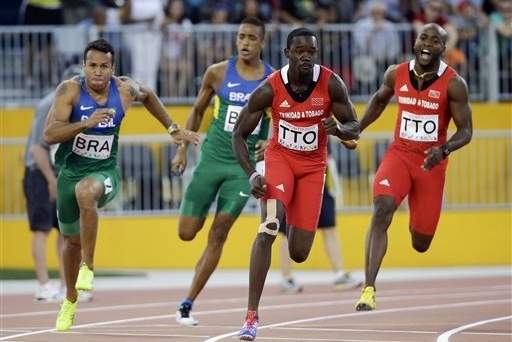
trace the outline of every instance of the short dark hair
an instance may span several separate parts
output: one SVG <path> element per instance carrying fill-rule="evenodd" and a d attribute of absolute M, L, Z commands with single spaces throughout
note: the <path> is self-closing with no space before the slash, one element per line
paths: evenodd
<path fill-rule="evenodd" d="M 252 16 L 248 16 L 250 17 L 246 17 L 241 21 L 240 25 L 243 24 L 248 24 L 260 27 L 262 34 L 263 37 L 265 37 L 265 32 L 266 34 L 265 28 L 265 24 L 259 18 Z"/>
<path fill-rule="evenodd" d="M 113 48 L 111 44 L 106 40 L 102 38 L 89 42 L 84 51 L 83 58 L 85 64 L 87 52 L 91 50 L 95 50 L 106 53 L 111 53 L 112 59 L 112 63 L 114 60 L 114 55 L 115 53 Z"/>
<path fill-rule="evenodd" d="M 287 48 L 290 48 L 293 38 L 300 36 L 311 36 L 317 38 L 315 33 L 309 29 L 303 27 L 292 30 L 288 35 L 287 38 Z"/>

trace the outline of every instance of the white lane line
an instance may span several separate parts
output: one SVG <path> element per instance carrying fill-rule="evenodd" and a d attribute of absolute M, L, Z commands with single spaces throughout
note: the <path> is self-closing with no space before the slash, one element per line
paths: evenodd
<path fill-rule="evenodd" d="M 465 302 L 446 304 L 434 305 L 418 306 L 403 308 L 396 308 L 380 310 L 369 311 L 335 315 L 319 316 L 311 318 L 289 321 L 282 322 L 268 325 L 260 326 L 259 330 L 295 324 L 332 319 L 368 315 L 377 315 L 389 313 L 405 312 L 412 311 L 421 310 L 440 309 L 460 307 L 484 305 L 499 303 L 503 303 L 502 299 L 498 300 L 481 301 L 471 302 Z M 236 331 L 225 334 L 216 336 L 204 341 L 205 342 L 215 342 L 225 338 L 238 335 L 239 331 Z"/>
<path fill-rule="evenodd" d="M 301 336 L 300 341 L 309 341 L 332 342 L 413 342 L 415 341 L 397 340 L 383 340 L 349 339 L 330 339 L 310 338 L 306 338 L 302 337 Z M 261 340 L 269 340 L 274 341 L 278 340 L 289 341 L 297 341 L 296 337 L 292 338 L 282 337 L 259 337 L 256 339 Z"/>
<path fill-rule="evenodd" d="M 81 328 L 101 326 L 113 324 L 144 321 L 154 319 L 164 319 L 175 318 L 175 314 L 169 314 L 165 315 L 145 316 L 140 317 L 100 322 L 77 325 L 72 328 Z M 379 301 L 389 301 L 399 299 L 404 300 L 421 297 L 424 299 L 445 298 L 465 297 L 463 292 L 456 294 L 441 294 L 421 296 L 416 295 L 414 296 L 402 296 L 382 298 Z M 265 306 L 260 307 L 261 310 L 272 310 L 294 308 L 308 307 L 312 305 L 311 301 L 302 303 L 284 304 Z M 221 314 L 239 312 L 246 312 L 246 306 L 241 308 L 237 308 L 216 310 L 198 311 L 193 314 L 197 316 L 202 315 Z M 42 329 L 44 330 L 35 331 L 28 333 L 7 336 L 0 338 L 0 342 L 8 339 L 45 333 L 55 331 L 55 329 Z M 315 302 L 314 304 L 318 306 L 319 305 L 329 306 L 349 303 L 353 303 L 353 299 L 349 300 Z M 481 295 L 492 295 L 488 292 L 479 294 Z M 471 292 L 465 296 L 472 295 L 476 293 Z M 504 299 L 500 299 L 501 304 Z"/>
<path fill-rule="evenodd" d="M 390 333 L 402 333 L 407 334 L 405 333 L 416 334 L 438 334 L 440 331 L 430 331 L 408 330 L 402 330 L 370 329 L 358 329 L 336 328 L 317 328 L 305 326 L 303 327 L 276 327 L 275 331 L 276 330 L 302 331 L 322 331 L 345 332 L 367 332 Z"/>
<path fill-rule="evenodd" d="M 487 287 L 474 287 L 458 288 L 459 291 L 450 294 L 446 292 L 446 288 L 435 288 L 427 289 L 433 293 L 426 293 L 424 289 L 413 291 L 415 290 L 408 291 L 409 296 L 413 294 L 416 299 L 418 294 L 420 296 L 427 296 L 440 293 L 440 291 L 449 296 L 455 296 L 461 294 L 466 295 L 475 294 L 479 296 L 483 293 L 487 293 L 494 294 L 501 290 L 506 290 L 509 294 L 510 286 L 502 285 Z M 97 312 L 113 310 L 120 310 L 146 308 L 153 308 L 178 305 L 179 301 L 168 301 L 162 302 L 117 305 L 93 307 L 89 308 L 78 308 L 76 313 L 87 312 Z M 59 311 L 57 310 L 50 310 L 9 314 L 1 314 L 0 318 L 7 318 L 26 317 L 44 315 L 54 315 Z M 230 303 L 247 302 L 247 296 L 227 299 L 211 299 L 202 300 L 200 304 Z M 320 294 L 302 294 L 296 295 L 302 299 L 309 299 L 322 298 L 328 296 L 332 297 L 332 293 L 322 293 Z M 389 290 L 379 291 L 379 301 L 386 300 L 382 295 L 400 294 L 404 292 L 403 288 L 402 290 Z M 265 297 L 265 301 L 282 300 L 288 296 L 278 295 L 276 296 L 269 296 Z M 350 295 L 350 301 L 354 301 L 353 292 L 347 292 L 342 295 Z M 397 297 L 389 297 L 392 298 L 399 298 Z"/>
<path fill-rule="evenodd" d="M 453 335 L 459 332 L 473 327 L 490 323 L 500 321 L 512 319 L 512 316 L 505 316 L 501 317 L 479 321 L 458 327 L 454 329 L 447 331 L 443 333 L 438 337 L 436 341 L 439 342 L 449 342 L 449 338 Z"/>
<path fill-rule="evenodd" d="M 400 330 L 378 329 L 359 329 L 337 328 L 318 328 L 310 326 L 304 326 L 302 327 L 276 327 L 275 330 L 302 331 L 322 331 L 345 332 L 369 332 L 388 333 L 419 334 L 439 334 L 441 331 L 433 331 L 411 330 Z M 512 332 L 510 333 L 496 332 L 463 332 L 460 334 L 469 335 L 480 335 L 503 336 L 512 336 Z M 231 326 L 223 326 L 225 328 L 238 328 Z M 216 328 L 221 328 L 222 326 L 216 326 Z"/>
<path fill-rule="evenodd" d="M 65 333 L 65 334 L 88 335 L 116 336 L 118 337 L 122 336 L 129 337 L 174 337 L 197 338 L 207 338 L 211 335 L 195 335 L 173 334 L 151 334 L 133 333 L 111 332 L 104 332 L 106 333 L 98 332 L 80 332 L 70 331 Z M 56 334 L 60 334 L 62 333 L 56 332 L 52 332 Z"/>
<path fill-rule="evenodd" d="M 502 333 L 484 332 L 463 332 L 460 334 L 467 335 L 483 335 L 500 336 L 512 336 L 512 333 Z"/>

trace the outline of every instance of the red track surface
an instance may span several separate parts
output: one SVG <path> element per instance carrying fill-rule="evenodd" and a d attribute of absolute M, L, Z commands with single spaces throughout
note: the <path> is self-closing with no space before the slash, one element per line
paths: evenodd
<path fill-rule="evenodd" d="M 423 281 L 391 282 L 379 284 L 377 295 L 378 309 L 371 312 L 354 312 L 354 304 L 359 296 L 359 290 L 336 292 L 328 285 L 308 285 L 301 294 L 283 294 L 275 287 L 266 287 L 260 309 L 260 326 L 257 341 L 310 341 L 403 342 L 410 341 L 477 342 L 512 342 L 512 294 L 511 277 L 484 278 Z M 193 312 L 200 323 L 197 327 L 187 328 L 175 324 L 175 311 L 179 300 L 186 291 L 179 290 L 96 291 L 93 303 L 80 303 L 73 329 L 65 333 L 52 332 L 58 308 L 58 304 L 34 304 L 30 295 L 10 295 L 1 297 L 0 341 L 85 341 L 89 342 L 118 341 L 234 341 L 237 332 L 243 322 L 246 309 L 247 287 L 227 287 L 223 288 L 207 288 L 197 300 Z"/>

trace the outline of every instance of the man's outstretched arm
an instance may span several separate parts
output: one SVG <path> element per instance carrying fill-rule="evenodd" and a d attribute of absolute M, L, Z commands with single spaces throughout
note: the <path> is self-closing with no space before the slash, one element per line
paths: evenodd
<path fill-rule="evenodd" d="M 154 117 L 161 123 L 163 127 L 169 131 L 176 143 L 181 143 L 185 141 L 191 142 L 197 144 L 199 140 L 199 136 L 197 133 L 186 130 L 179 129 L 177 126 L 173 127 L 174 123 L 161 101 L 154 91 L 148 87 L 139 84 L 139 83 L 128 77 L 123 76 L 119 78 L 128 88 L 128 90 L 133 101 L 138 101 L 142 102 L 144 106 L 151 114 Z"/>
<path fill-rule="evenodd" d="M 385 71 L 383 83 L 378 90 L 374 93 L 369 102 L 367 107 L 366 107 L 364 115 L 360 122 L 361 126 L 361 132 L 365 129 L 379 117 L 382 113 L 394 94 L 394 86 L 396 74 L 397 65 L 392 65 Z"/>

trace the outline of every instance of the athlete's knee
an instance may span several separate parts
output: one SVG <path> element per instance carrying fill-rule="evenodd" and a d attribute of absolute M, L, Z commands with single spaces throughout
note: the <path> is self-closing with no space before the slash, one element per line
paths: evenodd
<path fill-rule="evenodd" d="M 430 242 L 420 241 L 415 241 L 413 240 L 412 244 L 414 249 L 420 253 L 424 253 L 425 252 L 429 249 L 430 245 Z"/>
<path fill-rule="evenodd" d="M 304 262 L 307 258 L 309 254 L 309 250 L 307 250 L 303 248 L 293 248 L 291 245 L 289 249 L 290 257 L 294 262 L 300 263 Z"/>
<path fill-rule="evenodd" d="M 258 233 L 263 233 L 269 235 L 275 239 L 279 231 L 280 220 L 279 220 L 277 212 L 278 211 L 277 207 L 278 207 L 277 201 L 274 199 L 269 199 L 266 203 L 266 216 L 264 221 L 259 225 Z"/>
<path fill-rule="evenodd" d="M 191 229 L 187 229 L 183 227 L 179 227 L 178 229 L 178 233 L 179 237 L 182 241 L 190 241 L 194 239 L 196 235 L 197 231 Z"/>
<path fill-rule="evenodd" d="M 190 241 L 194 239 L 196 235 L 201 229 L 204 223 L 204 219 L 198 219 L 185 216 L 186 217 L 180 216 L 178 227 L 178 232 L 179 238 L 183 241 Z"/>
<path fill-rule="evenodd" d="M 386 200 L 380 199 L 375 201 L 374 210 L 374 218 L 380 222 L 385 223 L 389 225 L 391 222 L 393 215 L 395 211 L 396 207 L 394 200 L 384 199 Z"/>
<path fill-rule="evenodd" d="M 64 236 L 64 248 L 69 251 L 80 250 L 81 248 L 81 243 L 80 236 L 78 235 L 74 236 Z"/>
<path fill-rule="evenodd" d="M 75 193 L 78 204 L 81 209 L 96 209 L 97 203 L 98 191 L 97 187 L 97 183 L 94 179 L 86 178 L 77 183 L 75 187 Z"/>
<path fill-rule="evenodd" d="M 279 231 L 279 220 L 276 218 L 267 218 L 265 221 L 260 224 L 258 231 L 258 233 L 264 233 L 269 235 L 275 238 L 277 235 Z"/>
<path fill-rule="evenodd" d="M 420 253 L 422 253 L 426 252 L 429 248 L 433 237 L 416 233 L 415 232 L 412 228 L 410 228 L 412 237 L 412 245 L 414 249 Z"/>

